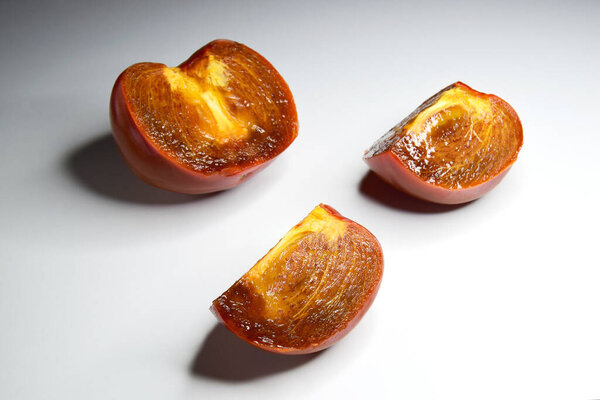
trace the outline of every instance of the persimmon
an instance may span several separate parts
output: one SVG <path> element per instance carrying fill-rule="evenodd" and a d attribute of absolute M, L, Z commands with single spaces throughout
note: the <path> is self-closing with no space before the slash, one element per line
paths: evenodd
<path fill-rule="evenodd" d="M 214 301 L 211 308 L 220 321 L 237 336 L 256 347 L 272 352 L 286 354 L 299 354 L 315 352 L 327 348 L 347 334 L 359 321 L 373 302 L 379 287 L 383 270 L 383 254 L 379 242 L 366 228 L 342 216 L 331 207 L 321 204 L 291 230 L 259 261 L 224 293 Z"/>
<path fill-rule="evenodd" d="M 204 46 L 178 67 L 168 67 L 164 64 L 145 62 L 132 65 L 119 76 L 113 88 L 110 104 L 110 116 L 114 137 L 122 154 L 129 165 L 141 179 L 155 186 L 176 192 L 196 194 L 223 190 L 235 186 L 263 168 L 290 145 L 297 136 L 298 127 L 296 107 L 290 89 L 282 77 L 266 59 L 245 45 L 227 40 L 216 40 Z"/>
<path fill-rule="evenodd" d="M 420 105 L 417 109 L 377 141 L 365 152 L 364 159 L 371 169 L 384 180 L 393 186 L 414 196 L 434 203 L 457 204 L 471 201 L 485 194 L 498 184 L 516 160 L 523 142 L 522 126 L 518 115 L 508 103 L 494 95 L 478 92 L 460 81 L 445 88 Z"/>

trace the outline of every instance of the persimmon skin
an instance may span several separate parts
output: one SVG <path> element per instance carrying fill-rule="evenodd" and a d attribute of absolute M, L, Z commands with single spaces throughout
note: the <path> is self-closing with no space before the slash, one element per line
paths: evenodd
<path fill-rule="evenodd" d="M 200 194 L 226 190 L 236 186 L 266 167 L 294 141 L 298 130 L 296 109 L 292 94 L 287 84 L 271 64 L 261 55 L 241 44 L 226 40 L 214 40 L 197 51 L 177 68 L 187 70 L 194 68 L 216 46 L 238 46 L 251 53 L 270 74 L 270 78 L 280 87 L 288 103 L 286 110 L 289 116 L 289 131 L 277 154 L 240 165 L 227 165 L 217 170 L 211 171 L 196 170 L 182 163 L 155 144 L 140 123 L 128 97 L 129 88 L 123 83 L 129 69 L 140 64 L 136 64 L 122 72 L 115 82 L 110 99 L 110 118 L 113 136 L 124 159 L 136 175 L 147 183 L 165 190 L 189 194 Z M 162 64 L 145 63 L 151 65 L 168 68 Z"/>
<path fill-rule="evenodd" d="M 510 124 L 514 124 L 514 152 L 505 160 L 499 163 L 500 167 L 492 176 L 474 185 L 455 188 L 449 188 L 435 183 L 429 182 L 418 175 L 392 150 L 398 139 L 385 145 L 386 149 L 374 151 L 377 143 L 369 150 L 365 152 L 364 160 L 373 172 L 389 184 L 400 190 L 420 199 L 439 204 L 459 204 L 469 202 L 479 198 L 487 193 L 500 183 L 515 162 L 523 141 L 522 127 L 519 117 L 509 104 L 495 95 L 478 92 L 460 81 L 444 89 L 426 101 L 397 126 L 392 129 L 402 129 L 405 124 L 409 124 L 429 107 L 436 104 L 443 93 L 454 88 L 459 88 L 466 91 L 471 96 L 491 102 L 498 107 L 501 107 Z"/>
<path fill-rule="evenodd" d="M 373 302 L 379 289 L 383 270 L 383 254 L 378 241 L 368 230 L 355 222 L 342 216 L 330 206 L 320 204 L 307 218 L 297 225 L 246 274 L 221 296 L 214 301 L 210 309 L 219 321 L 237 336 L 248 343 L 263 350 L 279 354 L 289 355 L 306 354 L 320 351 L 329 347 L 345 336 L 361 319 L 368 310 Z M 310 340 L 305 338 L 288 340 L 280 337 L 290 332 L 286 327 L 299 321 L 287 318 L 294 308 L 278 308 L 277 321 L 267 320 L 267 312 L 262 310 L 251 310 L 243 309 L 262 302 L 264 293 L 248 289 L 244 286 L 245 295 L 241 297 L 232 297 L 231 301 L 227 301 L 227 296 L 238 285 L 250 276 L 252 271 L 265 260 L 276 260 L 280 258 L 282 253 L 272 253 L 284 243 L 284 250 L 289 246 L 295 246 L 297 242 L 285 242 L 286 238 L 296 229 L 301 229 L 305 221 L 318 209 L 323 210 L 338 221 L 342 222 L 353 233 L 358 232 L 364 241 L 368 241 L 372 249 L 370 256 L 375 264 L 369 266 L 363 271 L 353 271 L 358 276 L 371 275 L 364 278 L 368 288 L 366 293 L 351 293 L 348 286 L 339 288 L 347 292 L 339 292 L 359 299 L 358 303 L 354 309 L 337 308 L 339 304 L 346 305 L 350 303 L 336 303 L 335 311 L 338 316 L 348 312 L 348 319 L 342 318 L 344 326 L 333 326 L 333 332 L 327 324 L 335 324 L 336 318 L 329 318 L 320 314 L 324 318 L 318 319 L 316 327 L 320 329 L 323 325 L 330 334 L 322 336 L 312 330 Z M 257 339 L 260 335 L 253 333 L 266 320 L 276 328 L 272 332 L 267 325 L 266 332 L 274 342 L 267 343 Z M 243 319 L 244 323 L 240 325 L 236 311 L 240 311 L 247 316 L 256 311 L 265 313 L 262 323 L 259 319 Z M 315 302 L 327 302 L 327 298 L 321 293 L 309 291 L 310 299 L 316 298 Z M 278 279 L 287 274 L 284 270 L 276 269 Z M 292 306 L 297 305 L 293 302 L 298 298 L 302 299 L 302 294 L 298 297 L 297 292 L 293 292 Z M 301 270 L 310 272 L 312 266 L 307 264 Z M 320 288 L 325 278 L 323 274 L 316 289 Z M 314 319 L 315 314 L 309 314 L 302 319 Z M 307 326 L 315 326 L 315 321 L 307 322 Z M 251 282 L 257 287 L 261 287 L 261 282 Z M 252 322 L 252 327 L 248 328 L 247 322 Z M 251 298 L 260 298 L 258 303 Z M 286 281 L 276 283 L 286 285 Z M 241 310 L 231 310 L 232 306 Z M 268 286 L 269 290 L 273 290 L 273 286 Z M 283 296 L 283 305 L 287 297 Z M 326 282 L 323 286 L 330 288 Z M 345 274 L 342 282 L 346 282 Z M 262 274 L 266 273 L 261 269 Z"/>
<path fill-rule="evenodd" d="M 495 187 L 504 177 L 510 169 L 510 166 L 493 178 L 477 186 L 461 189 L 448 189 L 438 186 L 432 185 L 420 179 L 406 168 L 395 155 L 388 151 L 374 157 L 366 158 L 365 161 L 373 172 L 389 184 L 397 189 L 422 200 L 440 204 L 445 204 L 449 205 L 466 203 L 477 199 L 484 195 Z"/>

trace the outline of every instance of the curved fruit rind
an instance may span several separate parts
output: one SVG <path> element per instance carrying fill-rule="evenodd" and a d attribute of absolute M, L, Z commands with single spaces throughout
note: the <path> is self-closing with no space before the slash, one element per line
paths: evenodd
<path fill-rule="evenodd" d="M 186 193 L 204 193 L 232 188 L 263 168 L 290 145 L 297 136 L 298 126 L 295 104 L 288 86 L 272 65 L 258 53 L 240 43 L 224 40 L 216 40 L 206 45 L 178 67 L 170 67 L 155 63 L 138 63 L 126 69 L 118 78 L 112 92 L 110 113 L 114 136 L 125 159 L 137 175 L 145 181 L 161 188 Z"/>
<path fill-rule="evenodd" d="M 383 258 L 380 245 L 372 234 L 363 227 L 345 218 L 328 206 L 319 205 L 306 218 L 294 227 L 251 269 L 227 291 L 213 302 L 212 310 L 229 329 L 244 340 L 260 348 L 274 352 L 292 354 L 314 352 L 329 346 L 342 337 L 357 323 L 373 301 L 380 283 L 383 267 Z"/>
<path fill-rule="evenodd" d="M 478 92 L 458 81 L 434 95 L 380 139 L 365 153 L 364 159 L 373 171 L 389 183 L 417 197 L 440 203 L 459 203 L 469 201 L 479 197 L 496 185 L 516 159 L 522 144 L 522 126 L 516 113 L 509 104 L 496 96 Z"/>

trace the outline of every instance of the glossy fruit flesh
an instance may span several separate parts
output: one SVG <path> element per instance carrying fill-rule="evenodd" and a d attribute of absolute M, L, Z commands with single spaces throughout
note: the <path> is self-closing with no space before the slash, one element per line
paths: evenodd
<path fill-rule="evenodd" d="M 516 159 L 522 144 L 522 129 L 520 121 L 514 110 L 500 98 L 478 92 L 459 82 L 444 89 L 424 103 L 408 117 L 386 134 L 365 153 L 365 160 L 370 164 L 376 164 L 375 171 L 386 180 L 404 189 L 410 189 L 389 175 L 393 173 L 388 167 L 385 172 L 372 159 L 387 152 L 387 157 L 396 159 L 399 168 L 404 168 L 421 181 L 428 185 L 447 190 L 459 190 L 477 187 L 502 174 Z"/>
<path fill-rule="evenodd" d="M 382 276 L 383 258 L 380 245 L 372 234 L 363 227 L 343 217 L 330 207 L 320 204 L 302 222 L 297 225 L 247 273 L 213 303 L 213 311 L 236 335 L 256 346 L 269 351 L 291 354 L 314 352 L 329 346 L 339 339 L 355 325 L 374 299 Z"/>
<path fill-rule="evenodd" d="M 297 115 L 292 96 L 287 85 L 270 63 L 257 53 L 242 44 L 219 39 L 206 45 L 178 67 L 170 68 L 162 64 L 152 63 L 139 63 L 128 68 L 120 77 L 113 92 L 113 103 L 119 103 L 117 97 L 121 96 L 129 118 L 139 136 L 133 142 L 141 142 L 154 148 L 160 155 L 198 177 L 216 175 L 230 176 L 250 170 L 272 159 L 288 147 L 297 135 Z M 126 149 L 123 153 L 135 170 L 149 181 L 156 172 L 156 166 L 147 167 Z M 118 136 L 132 134 L 121 132 L 118 110 L 111 110 L 114 130 L 119 145 L 126 141 Z"/>

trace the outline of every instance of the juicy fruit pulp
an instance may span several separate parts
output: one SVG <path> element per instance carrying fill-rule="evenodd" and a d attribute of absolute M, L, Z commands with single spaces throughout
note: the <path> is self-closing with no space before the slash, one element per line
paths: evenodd
<path fill-rule="evenodd" d="M 383 269 L 383 258 L 380 245 L 373 235 L 362 226 L 343 217 L 330 207 L 320 204 L 305 219 L 293 228 L 249 271 L 222 295 L 213 302 L 213 310 L 229 329 L 243 339 L 256 346 L 269 351 L 292 354 L 314 352 L 327 347 L 340 338 L 354 326 L 370 305 L 378 289 Z"/>
<path fill-rule="evenodd" d="M 403 185 L 400 179 L 392 177 L 390 168 L 383 168 L 370 160 L 385 153 L 396 160 L 399 168 L 404 168 L 425 184 L 447 190 L 458 190 L 477 187 L 500 175 L 515 161 L 522 144 L 522 129 L 520 121 L 514 110 L 500 98 L 475 91 L 463 83 L 458 82 L 444 89 L 424 103 L 398 125 L 393 128 L 370 148 L 364 156 L 368 164 L 375 164 L 374 171 L 387 181 L 419 197 L 427 197 L 422 194 L 414 193 L 408 185 Z M 435 196 L 426 200 L 436 201 Z"/>
<path fill-rule="evenodd" d="M 199 180 L 202 176 L 220 175 L 229 176 L 244 173 L 274 158 L 290 145 L 297 135 L 297 116 L 293 98 L 286 83 L 268 61 L 251 49 L 239 43 L 225 40 L 217 40 L 206 45 L 178 67 L 170 68 L 162 64 L 152 63 L 138 63 L 125 70 L 115 85 L 113 97 L 122 96 L 126 110 L 138 136 L 132 142 L 136 144 L 141 143 L 139 153 L 147 152 L 148 145 L 156 150 L 154 156 L 162 156 L 184 169 L 187 174 L 196 174 Z M 128 155 L 132 151 L 122 151 L 136 172 L 148 181 L 162 187 L 170 185 L 165 179 L 153 180 L 152 174 L 160 174 L 156 166 L 146 167 Z M 118 122 L 113 121 L 114 131 L 120 130 Z M 118 114 L 111 109 L 113 120 L 118 119 Z M 117 140 L 121 148 L 124 140 Z M 165 187 L 177 191 L 176 187 Z"/>

